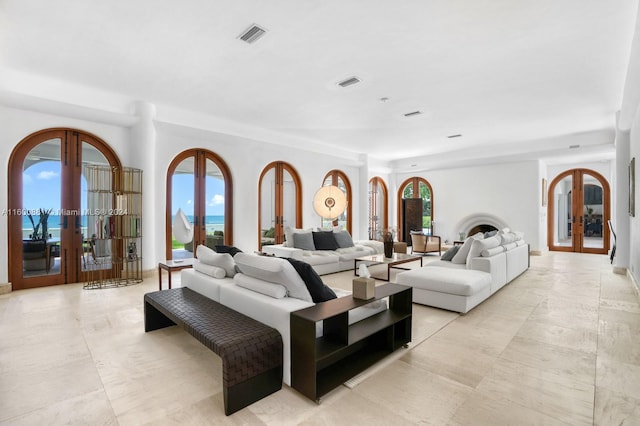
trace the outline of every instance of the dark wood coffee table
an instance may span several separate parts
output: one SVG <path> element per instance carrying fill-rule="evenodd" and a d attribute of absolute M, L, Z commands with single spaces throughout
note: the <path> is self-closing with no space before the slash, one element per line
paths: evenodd
<path fill-rule="evenodd" d="M 387 264 L 387 274 L 386 279 L 372 276 L 373 278 L 384 281 L 390 281 L 390 269 L 410 269 L 398 266 L 402 264 L 414 261 L 420 261 L 420 266 L 423 266 L 422 256 L 418 255 L 399 253 L 394 253 L 389 259 L 382 254 L 380 254 L 358 257 L 354 259 L 354 275 L 357 275 L 358 271 L 358 262 L 367 262 L 367 265 L 383 264 Z"/>

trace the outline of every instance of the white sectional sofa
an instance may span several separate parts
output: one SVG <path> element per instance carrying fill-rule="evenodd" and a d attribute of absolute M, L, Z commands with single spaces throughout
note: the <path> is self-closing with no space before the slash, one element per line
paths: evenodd
<path fill-rule="evenodd" d="M 181 271 L 181 284 L 228 307 L 278 330 L 283 338 L 283 382 L 290 386 L 291 380 L 290 330 L 290 312 L 313 306 L 314 302 L 302 279 L 292 265 L 285 259 L 241 253 L 236 254 L 229 264 L 230 255 L 221 260 L 219 255 L 201 255 L 200 246 L 198 250 L 198 259 L 194 264 L 194 269 L 185 269 Z M 386 309 L 388 304 L 384 303 L 372 303 L 349 312 L 349 323 L 353 323 Z M 333 290 L 337 297 L 349 296 L 349 292 L 342 290 Z M 322 322 L 317 327 L 317 335 L 322 336 Z M 229 269 L 232 265 L 241 273 Z M 219 271 L 226 268 L 226 273 Z M 202 259 L 209 263 L 204 264 Z M 227 262 L 221 266 L 222 261 Z"/>
<path fill-rule="evenodd" d="M 309 229 L 304 230 L 288 228 L 287 241 L 283 244 L 263 246 L 263 252 L 275 256 L 300 260 L 310 264 L 318 274 L 322 275 L 352 269 L 354 265 L 354 259 L 358 257 L 384 253 L 383 242 L 367 240 L 354 242 L 345 230 L 322 231 Z M 317 249 L 309 240 L 309 236 L 313 237 L 313 232 L 318 233 L 332 232 L 338 236 L 338 245 L 332 249 Z M 306 242 L 297 243 L 300 238 L 306 238 Z"/>
<path fill-rule="evenodd" d="M 396 283 L 413 286 L 413 302 L 463 313 L 467 312 L 489 297 L 529 268 L 529 247 L 519 234 L 504 230 L 500 234 L 486 238 L 481 237 L 482 234 L 467 239 L 463 245 L 457 248 L 458 252 L 451 260 L 445 260 L 447 252 L 440 259 L 427 263 L 421 268 L 399 273 L 396 277 Z"/>

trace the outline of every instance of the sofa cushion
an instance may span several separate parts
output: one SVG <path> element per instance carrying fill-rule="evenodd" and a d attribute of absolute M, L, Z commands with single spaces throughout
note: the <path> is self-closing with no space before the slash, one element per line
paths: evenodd
<path fill-rule="evenodd" d="M 267 256 L 260 256 L 243 253 L 238 253 L 235 257 L 236 263 L 241 272 L 252 277 L 273 283 L 280 284 L 287 288 L 287 296 L 297 298 L 305 301 L 312 302 L 312 298 L 303 281 L 291 264 L 284 259 Z"/>
<path fill-rule="evenodd" d="M 450 248 L 442 255 L 440 260 L 445 261 L 451 261 L 452 259 L 459 250 L 461 247 L 461 245 L 456 245 Z"/>
<path fill-rule="evenodd" d="M 340 230 L 342 231 L 334 231 L 334 234 L 335 240 L 339 248 L 345 248 L 354 247 L 354 243 L 351 236 L 348 231 L 344 230 Z"/>
<path fill-rule="evenodd" d="M 474 270 L 460 269 L 454 270 L 429 266 L 415 269 L 397 274 L 396 281 L 399 284 L 408 285 L 417 288 L 443 293 L 464 296 L 470 296 L 489 288 L 491 284 L 491 275 L 488 273 Z"/>
<path fill-rule="evenodd" d="M 313 233 L 295 233 L 292 235 L 293 241 L 293 247 L 298 248 L 304 250 L 308 250 L 312 251 L 316 249 L 314 244 Z"/>
<path fill-rule="evenodd" d="M 483 257 L 490 257 L 504 252 L 504 247 L 503 246 L 499 246 L 492 248 L 488 249 L 484 249 L 481 253 L 482 258 Z"/>
<path fill-rule="evenodd" d="M 263 280 L 252 277 L 243 273 L 235 275 L 233 279 L 235 284 L 241 287 L 278 299 L 286 298 L 287 290 L 283 285 L 267 282 Z"/>
<path fill-rule="evenodd" d="M 479 233 L 471 237 L 467 238 L 458 251 L 454 256 L 451 261 L 452 263 L 457 264 L 466 264 L 468 254 L 471 248 L 472 243 L 477 239 L 482 238 L 483 234 Z"/>
<path fill-rule="evenodd" d="M 468 254 L 466 263 L 468 268 L 470 268 L 470 260 L 471 258 L 480 256 L 483 250 L 487 249 L 491 249 L 500 246 L 500 237 L 492 237 L 487 238 L 483 239 L 475 240 L 472 243 Z"/>
<path fill-rule="evenodd" d="M 212 277 L 220 279 L 225 278 L 227 272 L 222 268 L 204 263 L 195 258 L 193 265 L 193 269 L 197 271 Z"/>
<path fill-rule="evenodd" d="M 297 228 L 285 227 L 284 231 L 285 233 L 285 240 L 283 244 L 284 247 L 294 247 L 293 234 L 296 233 L 311 233 L 313 229 L 301 229 Z"/>
<path fill-rule="evenodd" d="M 297 272 L 304 282 L 311 296 L 314 303 L 318 303 L 333 299 L 337 297 L 334 291 L 323 283 L 323 281 L 309 263 L 289 258 L 287 259 Z"/>
<path fill-rule="evenodd" d="M 229 253 L 217 253 L 210 248 L 204 245 L 198 245 L 196 251 L 197 258 L 203 263 L 224 269 L 227 277 L 232 277 L 235 275 L 236 271 L 234 259 Z"/>
<path fill-rule="evenodd" d="M 316 250 L 335 250 L 339 248 L 335 239 L 334 232 L 313 232 L 313 239 Z"/>

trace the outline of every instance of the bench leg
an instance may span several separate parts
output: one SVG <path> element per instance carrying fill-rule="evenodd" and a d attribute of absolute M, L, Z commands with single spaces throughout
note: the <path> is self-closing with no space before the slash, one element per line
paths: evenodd
<path fill-rule="evenodd" d="M 144 305 L 145 323 L 145 332 L 147 332 L 166 327 L 176 325 L 173 321 L 168 318 L 156 308 L 146 300 Z"/>
<path fill-rule="evenodd" d="M 282 387 L 282 378 L 283 368 L 280 366 L 267 371 L 260 374 L 235 385 L 228 387 L 225 386 L 223 391 L 225 412 L 226 415 L 230 415 L 239 410 L 246 407 L 259 400 L 281 389 Z"/>

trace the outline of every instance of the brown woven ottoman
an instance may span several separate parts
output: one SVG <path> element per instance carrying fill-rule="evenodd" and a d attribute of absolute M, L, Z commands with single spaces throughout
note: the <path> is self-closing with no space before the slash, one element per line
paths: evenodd
<path fill-rule="evenodd" d="M 174 325 L 179 325 L 206 346 L 222 358 L 225 414 L 229 415 L 281 389 L 283 368 L 282 356 L 283 350 L 282 338 L 278 331 L 187 288 L 177 288 L 144 294 L 145 328 L 146 332 Z"/>

